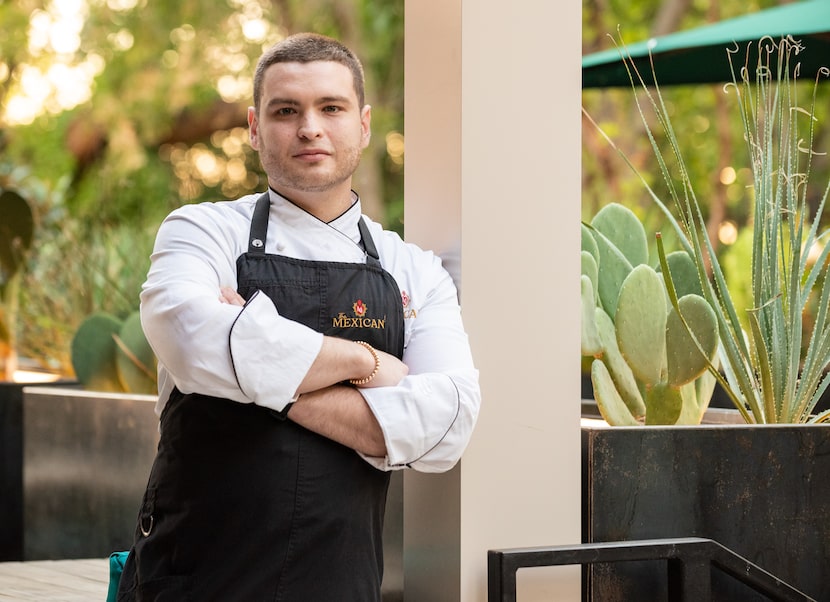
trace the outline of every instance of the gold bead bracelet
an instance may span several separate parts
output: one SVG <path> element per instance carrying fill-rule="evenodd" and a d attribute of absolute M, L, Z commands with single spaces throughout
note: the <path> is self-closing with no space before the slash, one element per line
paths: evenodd
<path fill-rule="evenodd" d="M 355 341 L 355 343 L 364 347 L 371 353 L 374 359 L 374 368 L 368 376 L 358 379 L 350 379 L 349 383 L 356 386 L 368 384 L 378 373 L 380 366 L 380 357 L 374 348 L 369 344 L 363 341 Z"/>

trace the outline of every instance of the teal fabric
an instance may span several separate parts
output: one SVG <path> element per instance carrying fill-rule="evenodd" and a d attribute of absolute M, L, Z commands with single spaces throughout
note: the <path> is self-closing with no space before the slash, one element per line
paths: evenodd
<path fill-rule="evenodd" d="M 118 588 L 124 565 L 125 564 L 128 554 L 127 550 L 122 552 L 115 552 L 110 555 L 109 559 L 110 577 L 108 591 L 106 602 L 116 602 Z"/>

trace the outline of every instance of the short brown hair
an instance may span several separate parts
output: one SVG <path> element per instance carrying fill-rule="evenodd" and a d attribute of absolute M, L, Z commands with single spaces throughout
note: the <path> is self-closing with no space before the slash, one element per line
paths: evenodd
<path fill-rule="evenodd" d="M 257 64 L 254 76 L 253 91 L 255 108 L 258 114 L 260 104 L 264 75 L 267 68 L 274 64 L 284 62 L 294 62 L 305 63 L 317 61 L 333 61 L 344 65 L 352 72 L 354 87 L 358 99 L 359 107 L 363 107 L 365 102 L 364 79 L 364 72 L 361 62 L 351 50 L 337 40 L 323 35 L 312 33 L 298 33 L 290 36 L 277 43 L 264 52 Z"/>

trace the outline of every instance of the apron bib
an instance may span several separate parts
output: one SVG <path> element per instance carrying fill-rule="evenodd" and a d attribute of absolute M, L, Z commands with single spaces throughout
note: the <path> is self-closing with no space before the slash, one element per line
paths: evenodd
<path fill-rule="evenodd" d="M 383 568 L 382 531 L 389 474 L 367 464 L 355 451 L 300 427 L 277 412 L 256 405 L 174 390 L 162 413 L 160 443 L 139 516 L 135 544 L 125 566 L 118 600 L 197 601 L 379 602 Z M 362 341 L 400 358 L 403 351 L 403 313 L 400 291 L 393 277 L 381 267 L 376 248 L 361 217 L 359 226 L 368 261 L 364 264 L 300 260 L 264 253 L 270 203 L 266 192 L 258 201 L 252 221 L 248 252 L 237 258 L 238 292 L 247 300 L 258 290 L 271 298 L 280 314 L 327 335 Z"/>

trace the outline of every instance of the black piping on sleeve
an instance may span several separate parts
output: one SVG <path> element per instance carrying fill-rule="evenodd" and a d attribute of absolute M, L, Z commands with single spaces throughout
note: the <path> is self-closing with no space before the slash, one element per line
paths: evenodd
<path fill-rule="evenodd" d="M 406 463 L 391 465 L 393 467 L 399 467 L 404 466 L 408 468 L 411 468 L 413 464 L 419 461 L 426 456 L 441 444 L 448 434 L 457 420 L 460 413 L 460 393 L 457 386 L 452 378 L 448 374 L 447 377 L 454 386 L 456 393 L 456 411 L 452 420 L 443 434 L 436 443 L 417 458 Z"/>
<path fill-rule="evenodd" d="M 246 397 L 250 397 L 245 392 L 240 382 L 234 359 L 231 342 L 233 332 L 236 325 L 249 303 L 259 295 L 260 291 L 256 290 L 253 294 L 245 303 L 237 316 L 231 325 L 228 335 L 228 347 L 229 355 L 235 379 L 240 390 Z"/>

